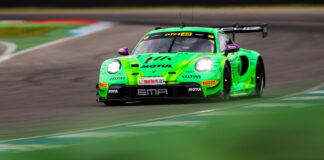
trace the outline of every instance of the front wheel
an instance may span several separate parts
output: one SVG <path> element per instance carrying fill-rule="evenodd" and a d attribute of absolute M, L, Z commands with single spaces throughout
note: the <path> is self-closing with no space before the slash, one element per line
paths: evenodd
<path fill-rule="evenodd" d="M 263 93 L 263 89 L 265 84 L 265 74 L 261 59 L 259 59 L 257 64 L 256 73 L 256 80 L 255 95 L 257 97 L 261 97 Z"/>
<path fill-rule="evenodd" d="M 223 88 L 222 99 L 226 101 L 226 100 L 230 99 L 231 83 L 231 72 L 230 68 L 228 64 L 226 64 L 224 69 L 223 78 Z"/>

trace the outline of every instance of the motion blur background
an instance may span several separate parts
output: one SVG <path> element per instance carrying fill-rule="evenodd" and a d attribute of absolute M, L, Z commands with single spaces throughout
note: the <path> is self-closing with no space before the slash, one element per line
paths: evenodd
<path fill-rule="evenodd" d="M 167 0 L 135 0 L 90 0 L 49 0 L 45 1 L 37 0 L 28 0 L 30 1 L 22 0 L 13 0 L 7 1 L 1 1 L 1 6 L 9 7 L 15 7 L 20 6 L 27 7 L 25 6 L 33 7 L 37 6 L 46 7 L 87 7 L 96 7 L 119 6 L 127 7 L 132 6 L 194 6 L 207 6 L 212 7 L 216 6 L 237 5 L 276 5 L 281 4 L 279 5 L 292 4 L 321 4 L 324 2 L 320 0 L 273 0 L 269 1 L 251 0 L 223 0 L 225 1 L 219 0 L 179 0 L 175 1 Z"/>

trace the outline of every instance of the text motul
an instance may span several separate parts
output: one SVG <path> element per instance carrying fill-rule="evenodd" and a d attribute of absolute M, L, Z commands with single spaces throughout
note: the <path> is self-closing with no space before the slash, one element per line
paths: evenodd
<path fill-rule="evenodd" d="M 145 65 L 141 66 L 141 68 L 170 68 L 173 66 L 169 65 Z"/>

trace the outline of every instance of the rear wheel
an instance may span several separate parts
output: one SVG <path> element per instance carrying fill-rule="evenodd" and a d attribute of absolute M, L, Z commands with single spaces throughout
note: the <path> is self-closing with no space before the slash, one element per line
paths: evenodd
<path fill-rule="evenodd" d="M 226 64 L 224 69 L 223 78 L 223 91 L 222 98 L 223 100 L 227 100 L 230 99 L 231 83 L 231 72 L 230 68 L 228 64 Z"/>
<path fill-rule="evenodd" d="M 256 80 L 255 95 L 257 97 L 261 97 L 263 93 L 263 89 L 265 84 L 265 74 L 262 61 L 263 60 L 259 59 L 257 64 L 256 73 Z"/>

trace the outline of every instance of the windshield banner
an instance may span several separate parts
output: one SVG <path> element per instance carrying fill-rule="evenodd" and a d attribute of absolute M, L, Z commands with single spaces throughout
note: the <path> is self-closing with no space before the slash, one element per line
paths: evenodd
<path fill-rule="evenodd" d="M 186 37 L 199 38 L 215 40 L 215 36 L 213 34 L 204 32 L 191 32 L 185 31 L 187 32 L 166 32 L 153 34 L 145 36 L 143 39 L 144 40 L 156 39 L 160 38 L 177 37 Z"/>

